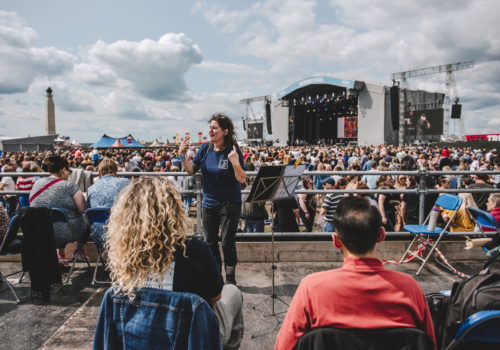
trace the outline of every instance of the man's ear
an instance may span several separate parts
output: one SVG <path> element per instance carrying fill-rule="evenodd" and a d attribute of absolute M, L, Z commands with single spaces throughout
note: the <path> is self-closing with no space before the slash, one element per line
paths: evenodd
<path fill-rule="evenodd" d="M 339 238 L 336 232 L 335 231 L 332 235 L 333 243 L 334 247 L 335 247 L 339 249 L 343 248 L 342 247 L 342 243 Z"/>
<path fill-rule="evenodd" d="M 386 232 L 384 226 L 380 226 L 380 230 L 378 239 L 377 239 L 376 243 L 379 243 L 385 240 Z"/>

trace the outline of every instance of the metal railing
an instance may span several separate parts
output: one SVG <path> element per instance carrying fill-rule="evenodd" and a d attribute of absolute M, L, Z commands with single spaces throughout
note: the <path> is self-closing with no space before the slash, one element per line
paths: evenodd
<path fill-rule="evenodd" d="M 495 175 L 500 175 L 500 171 L 427 171 L 421 170 L 419 171 L 305 171 L 302 176 L 329 176 L 336 175 L 343 176 L 352 175 L 361 176 L 366 175 L 371 176 L 390 175 L 396 177 L 400 175 L 405 175 L 414 176 L 418 179 L 416 188 L 412 189 L 364 189 L 360 190 L 356 189 L 330 190 L 296 190 L 295 194 L 327 194 L 331 193 L 344 194 L 415 194 L 419 196 L 419 225 L 425 221 L 424 213 L 425 195 L 435 193 L 500 193 L 500 188 L 484 188 L 478 189 L 470 188 L 448 189 L 426 188 L 425 177 L 432 176 L 450 175 L 461 176 L 482 174 Z M 185 172 L 121 172 L 116 175 L 122 177 L 155 176 L 179 176 L 183 177 L 194 176 L 196 181 L 196 189 L 192 190 L 181 190 L 180 193 L 184 195 L 194 195 L 196 199 L 196 236 L 202 236 L 202 227 L 201 223 L 202 211 L 202 189 L 201 174 L 197 173 L 192 176 Z M 298 237 L 302 236 L 315 237 L 329 236 L 332 233 L 324 232 L 298 232 L 291 233 L 282 232 L 274 234 L 278 237 L 285 237 L 289 236 Z M 33 176 L 45 177 L 51 175 L 48 173 L 28 173 L 11 172 L 7 173 L 0 173 L 0 177 L 7 176 L 15 178 L 22 176 L 24 177 Z M 239 233 L 236 237 L 269 237 L 270 233 Z M 0 191 L 0 195 L 16 195 L 29 194 L 29 191 Z M 405 236 L 409 233 L 403 232 L 388 232 L 387 236 Z M 450 233 L 449 235 L 477 234 L 477 232 Z M 254 177 L 258 174 L 255 172 L 246 172 L 247 176 Z M 98 172 L 92 172 L 92 176 L 98 177 Z M 248 190 L 242 190 L 243 194 L 251 192 Z"/>

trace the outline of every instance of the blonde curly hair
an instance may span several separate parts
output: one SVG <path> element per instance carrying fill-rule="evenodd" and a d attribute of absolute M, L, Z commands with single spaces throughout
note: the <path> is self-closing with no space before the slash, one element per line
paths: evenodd
<path fill-rule="evenodd" d="M 148 278 L 158 281 L 162 279 L 164 273 L 173 261 L 176 250 L 181 246 L 185 255 L 185 245 L 187 226 L 187 218 L 182 204 L 181 197 L 174 184 L 165 177 L 154 177 L 142 176 L 135 180 L 122 191 L 112 208 L 109 220 L 105 246 L 108 256 L 108 265 L 113 283 L 120 291 L 133 297 L 134 291 L 143 287 Z"/>

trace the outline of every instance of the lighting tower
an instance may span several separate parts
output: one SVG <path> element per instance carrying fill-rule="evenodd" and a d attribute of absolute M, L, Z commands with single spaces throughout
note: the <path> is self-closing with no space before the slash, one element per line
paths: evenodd
<path fill-rule="evenodd" d="M 404 141 L 404 116 L 406 104 L 406 99 L 407 79 L 427 75 L 442 73 L 446 73 L 446 87 L 444 103 L 445 107 L 443 133 L 446 139 L 449 137 L 450 107 L 450 101 L 452 97 L 456 100 L 458 99 L 458 93 L 453 72 L 457 70 L 467 69 L 473 67 L 473 61 L 471 60 L 442 65 L 422 68 L 403 72 L 392 73 L 392 81 L 400 80 L 399 107 L 399 145 L 403 147 Z M 463 122 L 460 118 L 461 128 L 463 131 Z"/>
<path fill-rule="evenodd" d="M 264 101 L 264 105 L 271 102 L 271 95 L 266 95 L 264 96 L 259 96 L 246 99 L 241 99 L 239 104 L 245 104 L 245 116 L 244 121 L 247 127 L 249 122 L 260 122 L 264 123 L 264 118 L 256 116 L 251 104 L 255 102 L 259 102 Z M 263 139 L 266 140 L 267 130 L 268 128 L 263 128 Z M 266 125 L 267 127 L 267 120 Z"/>

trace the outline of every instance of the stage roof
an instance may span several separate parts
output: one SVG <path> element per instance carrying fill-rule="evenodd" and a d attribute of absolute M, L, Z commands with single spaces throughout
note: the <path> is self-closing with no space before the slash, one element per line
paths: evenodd
<path fill-rule="evenodd" d="M 353 80 L 340 79 L 331 77 L 321 76 L 316 77 L 312 77 L 304 79 L 293 84 L 281 91 L 277 93 L 276 98 L 280 99 L 290 94 L 296 90 L 312 85 L 332 85 L 337 87 L 348 88 L 352 89 L 355 85 L 355 81 Z"/>

